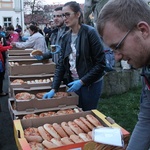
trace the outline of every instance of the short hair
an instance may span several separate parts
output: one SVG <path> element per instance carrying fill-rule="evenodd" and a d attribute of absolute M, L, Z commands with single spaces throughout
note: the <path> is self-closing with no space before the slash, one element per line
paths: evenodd
<path fill-rule="evenodd" d="M 29 29 L 35 33 L 36 32 L 38 32 L 38 27 L 34 25 L 30 25 L 29 28 Z"/>
<path fill-rule="evenodd" d="M 53 10 L 56 11 L 62 11 L 62 7 L 57 7 Z"/>
<path fill-rule="evenodd" d="M 150 9 L 148 5 L 145 0 L 109 0 L 104 6 L 100 12 L 97 21 L 97 29 L 100 35 L 103 35 L 103 31 L 106 23 L 109 22 L 115 23 L 114 24 L 115 26 L 124 31 L 126 31 L 132 28 L 137 25 L 140 21 L 144 21 L 148 23 L 150 26 Z"/>
<path fill-rule="evenodd" d="M 15 26 L 11 25 L 5 29 L 7 30 L 5 31 L 14 31 L 14 27 Z"/>
<path fill-rule="evenodd" d="M 38 24 L 36 22 L 32 21 L 31 20 L 30 24 L 37 26 Z"/>

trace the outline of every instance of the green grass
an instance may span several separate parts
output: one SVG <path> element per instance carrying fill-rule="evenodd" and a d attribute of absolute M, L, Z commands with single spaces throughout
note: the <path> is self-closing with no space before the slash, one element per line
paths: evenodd
<path fill-rule="evenodd" d="M 109 96 L 102 96 L 99 103 L 98 110 L 104 114 L 105 115 L 110 117 L 115 120 L 115 122 L 124 128 L 131 133 L 132 133 L 134 127 L 137 121 L 137 116 L 139 111 L 140 97 L 141 91 L 141 87 L 137 87 L 139 88 L 133 89 L 125 93 L 119 95 Z"/>

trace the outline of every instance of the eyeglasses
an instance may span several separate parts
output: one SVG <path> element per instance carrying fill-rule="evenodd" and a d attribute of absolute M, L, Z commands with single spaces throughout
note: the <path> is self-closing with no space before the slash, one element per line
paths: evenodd
<path fill-rule="evenodd" d="M 61 15 L 53 15 L 53 19 L 54 18 L 58 17 L 59 18 L 63 16 Z"/>
<path fill-rule="evenodd" d="M 116 46 L 114 49 L 114 51 L 116 51 L 121 48 L 121 46 L 124 41 L 128 35 L 132 30 L 134 28 L 132 28 L 129 30 L 128 31 L 122 39 Z"/>
<path fill-rule="evenodd" d="M 68 18 L 73 14 L 74 14 L 74 12 L 70 13 L 69 12 L 62 14 L 62 16 Z"/>

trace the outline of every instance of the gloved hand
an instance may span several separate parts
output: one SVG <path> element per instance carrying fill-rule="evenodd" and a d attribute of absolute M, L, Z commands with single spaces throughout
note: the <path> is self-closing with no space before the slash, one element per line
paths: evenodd
<path fill-rule="evenodd" d="M 41 55 L 33 55 L 34 58 L 38 60 L 43 60 L 43 56 Z"/>
<path fill-rule="evenodd" d="M 55 45 L 56 47 L 56 51 L 54 52 L 51 51 L 52 54 L 56 54 L 60 52 L 61 48 L 59 45 Z"/>
<path fill-rule="evenodd" d="M 43 99 L 53 98 L 51 97 L 53 97 L 55 93 L 54 89 L 53 89 L 48 92 L 49 93 L 44 94 Z"/>
<path fill-rule="evenodd" d="M 74 92 L 80 89 L 83 84 L 84 83 L 80 80 L 76 80 L 76 81 L 71 82 L 67 85 L 70 87 L 67 91 L 68 92 Z"/>

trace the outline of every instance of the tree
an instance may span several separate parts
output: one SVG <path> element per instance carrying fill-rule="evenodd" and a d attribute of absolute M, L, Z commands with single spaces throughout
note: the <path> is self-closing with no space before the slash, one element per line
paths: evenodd
<path fill-rule="evenodd" d="M 50 20 L 51 19 L 50 15 L 47 13 L 49 13 L 51 9 L 48 10 L 46 6 L 48 5 L 44 5 L 43 2 L 44 1 L 38 0 L 25 0 L 24 2 L 25 14 L 26 12 L 25 16 L 29 18 L 26 20 L 30 20 L 30 22 L 33 21 L 41 24 L 42 23 L 47 23 L 49 19 Z M 50 8 L 49 6 L 48 8 Z"/>

